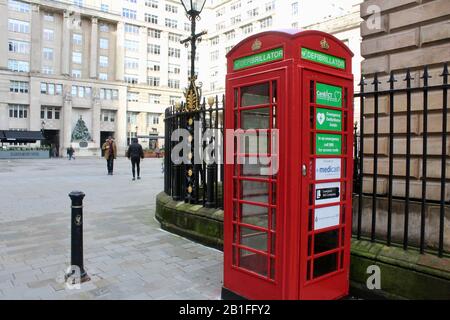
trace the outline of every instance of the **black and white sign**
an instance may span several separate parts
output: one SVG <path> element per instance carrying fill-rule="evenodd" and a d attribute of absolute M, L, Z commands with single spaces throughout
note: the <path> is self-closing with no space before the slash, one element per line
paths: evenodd
<path fill-rule="evenodd" d="M 327 207 L 315 209 L 314 228 L 314 230 L 318 230 L 338 225 L 340 221 L 340 206 L 333 206 L 331 207 Z"/>
<path fill-rule="evenodd" d="M 341 185 L 338 181 L 337 183 L 330 183 L 318 184 L 316 185 L 315 198 L 315 205 L 329 204 L 330 203 L 340 202 L 340 189 Z"/>

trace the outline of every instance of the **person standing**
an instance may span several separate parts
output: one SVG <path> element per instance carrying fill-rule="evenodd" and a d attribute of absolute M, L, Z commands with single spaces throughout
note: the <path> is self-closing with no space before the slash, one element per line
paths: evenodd
<path fill-rule="evenodd" d="M 137 170 L 137 179 L 139 180 L 141 179 L 140 174 L 140 160 L 144 158 L 144 154 L 142 146 L 138 143 L 138 139 L 134 138 L 133 137 L 132 143 L 129 147 L 127 151 L 126 155 L 129 160 L 131 160 L 132 168 L 132 173 L 133 177 L 132 180 L 135 181 L 136 179 L 136 168 Z"/>
<path fill-rule="evenodd" d="M 117 153 L 117 148 L 115 143 L 112 137 L 110 136 L 109 136 L 106 142 L 103 144 L 102 149 L 104 152 L 104 157 L 107 161 L 107 165 L 108 175 L 113 175 L 114 158 L 115 159 L 116 159 Z"/>
<path fill-rule="evenodd" d="M 75 159 L 74 155 L 75 151 L 73 147 L 71 146 L 67 149 L 67 153 L 69 160 L 72 160 L 72 158 Z"/>

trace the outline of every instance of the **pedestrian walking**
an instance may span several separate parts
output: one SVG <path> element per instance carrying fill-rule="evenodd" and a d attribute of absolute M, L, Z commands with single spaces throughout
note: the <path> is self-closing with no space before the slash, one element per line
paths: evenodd
<path fill-rule="evenodd" d="M 132 168 L 132 174 L 133 176 L 132 180 L 135 181 L 136 179 L 136 168 L 137 170 L 137 179 L 139 180 L 141 179 L 140 174 L 140 163 L 141 159 L 144 159 L 144 154 L 142 146 L 138 143 L 138 139 L 134 138 L 133 138 L 132 142 L 128 149 L 126 153 L 127 159 L 131 160 Z"/>
<path fill-rule="evenodd" d="M 160 158 L 161 154 L 161 152 L 159 148 L 160 147 L 156 147 L 155 149 L 156 157 L 159 158 Z"/>
<path fill-rule="evenodd" d="M 113 175 L 114 159 L 116 159 L 117 153 L 117 148 L 115 142 L 111 136 L 109 136 L 106 142 L 103 144 L 102 149 L 104 152 L 104 157 L 107 161 L 107 165 L 108 175 Z"/>
<path fill-rule="evenodd" d="M 73 147 L 71 146 L 67 149 L 67 153 L 69 160 L 70 160 L 74 159 L 75 161 L 75 159 L 74 155 L 75 151 Z"/>

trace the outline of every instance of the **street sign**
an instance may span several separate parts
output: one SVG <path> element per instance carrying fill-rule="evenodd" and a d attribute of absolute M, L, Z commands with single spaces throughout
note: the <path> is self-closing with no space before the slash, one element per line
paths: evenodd
<path fill-rule="evenodd" d="M 316 87 L 316 103 L 320 105 L 326 106 L 337 107 L 342 107 L 342 88 L 337 86 L 330 85 L 317 82 Z"/>
<path fill-rule="evenodd" d="M 319 155 L 341 155 L 342 149 L 342 137 L 341 135 L 329 134 L 319 134 L 319 132 L 316 136 L 316 154 Z"/>
<path fill-rule="evenodd" d="M 317 108 L 316 111 L 316 128 L 317 130 L 340 131 L 342 130 L 342 112 L 340 111 L 328 109 L 321 108 Z"/>

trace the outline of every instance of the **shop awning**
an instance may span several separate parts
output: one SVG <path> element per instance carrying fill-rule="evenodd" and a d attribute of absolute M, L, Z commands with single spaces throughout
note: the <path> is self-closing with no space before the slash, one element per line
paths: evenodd
<path fill-rule="evenodd" d="M 21 131 L 5 130 L 1 131 L 0 129 L 0 138 L 1 142 L 6 142 L 6 143 L 10 142 L 27 143 L 34 143 L 37 141 L 41 140 L 45 140 L 45 137 L 43 136 L 41 131 Z"/>

